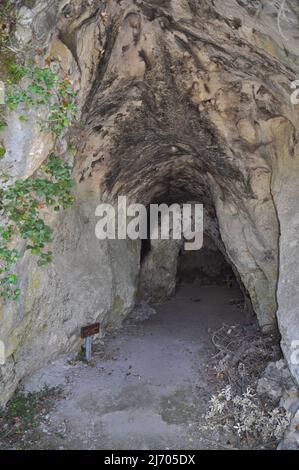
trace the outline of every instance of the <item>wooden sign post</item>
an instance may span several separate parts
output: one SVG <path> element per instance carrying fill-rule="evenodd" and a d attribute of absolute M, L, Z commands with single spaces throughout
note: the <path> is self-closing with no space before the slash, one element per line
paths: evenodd
<path fill-rule="evenodd" d="M 99 333 L 100 329 L 100 323 L 95 323 L 81 328 L 81 338 L 86 340 L 85 341 L 85 352 L 86 360 L 88 363 L 91 359 L 92 355 L 92 349 L 93 337 L 94 335 Z"/>

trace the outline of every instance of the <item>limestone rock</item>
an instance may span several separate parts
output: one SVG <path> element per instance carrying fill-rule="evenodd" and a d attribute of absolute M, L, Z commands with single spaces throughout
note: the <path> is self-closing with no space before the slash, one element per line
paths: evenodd
<path fill-rule="evenodd" d="M 259 379 L 257 387 L 257 392 L 260 394 L 265 394 L 274 399 L 281 399 L 282 406 L 287 405 L 287 403 L 285 400 L 285 396 L 290 396 L 295 392 L 295 396 L 298 395 L 298 390 L 295 386 L 286 361 L 282 359 L 282 360 L 275 362 L 269 363 L 264 372 L 261 378 Z M 289 411 L 289 407 L 285 409 Z"/>
<path fill-rule="evenodd" d="M 178 255 L 180 248 L 181 242 L 177 240 L 151 240 L 151 247 L 150 251 L 146 256 L 141 265 L 139 280 L 139 285 L 138 292 L 139 298 L 144 299 L 151 304 L 160 303 L 166 300 L 174 293 L 176 284 L 177 264 Z"/>
<path fill-rule="evenodd" d="M 298 410 L 292 420 L 289 428 L 285 435 L 283 440 L 279 443 L 278 450 L 299 450 L 299 410 Z"/>

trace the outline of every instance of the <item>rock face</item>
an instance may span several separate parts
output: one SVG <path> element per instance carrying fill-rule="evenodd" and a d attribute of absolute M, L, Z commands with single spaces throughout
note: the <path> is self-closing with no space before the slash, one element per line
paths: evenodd
<path fill-rule="evenodd" d="M 261 326 L 265 331 L 280 328 L 283 349 L 294 377 L 299 381 L 299 369 L 293 354 L 299 335 L 298 293 L 299 259 L 297 236 L 299 222 L 297 210 L 299 166 L 299 105 L 291 102 L 291 83 L 299 77 L 298 34 L 299 9 L 296 0 L 285 2 L 287 11 L 277 12 L 276 2 L 235 0 L 207 0 L 199 2 L 191 0 L 167 0 L 51 1 L 39 0 L 31 12 L 27 11 L 19 35 L 27 43 L 29 26 L 34 43 L 43 49 L 43 56 L 49 60 L 60 60 L 62 71 L 70 74 L 77 89 L 82 124 L 74 133 L 79 151 L 74 163 L 76 202 L 74 208 L 51 220 L 55 229 L 54 264 L 49 268 L 39 268 L 27 254 L 18 267 L 22 280 L 23 295 L 20 302 L 5 304 L 1 310 L 0 339 L 5 343 L 6 363 L 1 368 L 0 401 L 5 402 L 24 375 L 59 353 L 79 348 L 79 327 L 98 319 L 105 324 L 118 325 L 133 308 L 136 300 L 140 262 L 140 243 L 131 241 L 98 241 L 95 236 L 95 208 L 102 201 L 115 203 L 119 195 L 147 206 L 152 202 L 181 202 L 193 200 L 204 204 L 210 234 L 234 269 L 250 299 Z M 46 136 L 20 125 L 16 116 L 11 116 L 6 138 L 9 150 L 5 165 L 14 162 L 14 175 L 29 176 L 46 157 L 51 145 Z M 67 149 L 63 139 L 60 147 Z"/>
<path fill-rule="evenodd" d="M 279 406 L 285 409 L 290 418 L 290 424 L 283 438 L 278 446 L 278 450 L 298 450 L 299 446 L 299 431 L 298 427 L 299 421 L 299 395 L 298 388 L 294 383 L 287 364 L 285 360 L 279 360 L 279 361 L 269 363 L 258 382 L 257 391 L 258 395 L 265 395 L 269 397 L 273 400 L 279 400 Z"/>
<path fill-rule="evenodd" d="M 170 297 L 175 291 L 176 284 L 177 266 L 178 255 L 180 250 L 181 241 L 173 240 L 151 240 L 151 249 L 141 264 L 139 279 L 138 297 L 152 303 L 161 303 Z"/>

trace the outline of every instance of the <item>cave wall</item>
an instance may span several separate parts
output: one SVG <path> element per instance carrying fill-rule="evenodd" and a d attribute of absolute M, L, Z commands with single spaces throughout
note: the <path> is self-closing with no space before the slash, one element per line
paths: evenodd
<path fill-rule="evenodd" d="M 127 195 L 130 200 L 148 205 L 153 199 L 173 198 L 201 201 L 208 213 L 216 215 L 216 238 L 246 289 L 260 324 L 265 331 L 275 329 L 277 308 L 284 352 L 290 363 L 291 342 L 299 336 L 299 323 L 297 291 L 298 257 L 296 239 L 298 221 L 296 213 L 299 150 L 298 145 L 299 108 L 290 102 L 291 83 L 299 74 L 298 44 L 296 29 L 299 11 L 296 1 L 290 1 L 293 22 L 283 23 L 283 37 L 277 23 L 277 12 L 270 6 L 260 8 L 262 2 L 208 0 L 200 2 L 189 0 L 140 1 L 126 0 L 93 1 L 39 0 L 33 9 L 26 8 L 27 22 L 18 28 L 18 40 L 43 50 L 36 59 L 41 65 L 44 59 L 60 61 L 61 73 L 70 75 L 78 94 L 82 123 L 69 132 L 78 149 L 74 165 L 76 203 L 73 209 L 50 219 L 55 228 L 54 263 L 50 268 L 38 268 L 28 253 L 18 266 L 22 279 L 23 296 L 19 304 L 7 303 L 1 309 L 0 337 L 6 344 L 6 364 L 1 367 L 0 401 L 5 402 L 23 376 L 60 353 L 79 348 L 79 326 L 98 319 L 108 324 L 119 324 L 135 304 L 141 248 L 137 242 L 101 242 L 95 238 L 94 208 L 102 201 L 116 201 L 117 195 Z M 3 165 L 14 164 L 14 175 L 26 177 L 33 173 L 47 156 L 53 144 L 47 133 L 42 133 L 29 122 L 19 122 L 17 114 L 12 114 L 5 138 L 9 151 Z M 63 155 L 68 159 L 66 139 L 62 138 L 59 143 Z M 293 373 L 298 379 L 298 367 L 290 365 Z"/>
<path fill-rule="evenodd" d="M 176 286 L 176 280 L 178 256 L 182 244 L 180 240 L 151 240 L 151 248 L 149 252 L 142 261 L 140 269 L 138 287 L 138 298 L 152 304 L 161 303 L 167 300 L 174 294 Z"/>
<path fill-rule="evenodd" d="M 94 228 L 96 223 L 95 210 L 99 200 L 89 189 L 87 192 L 81 191 L 77 195 L 75 206 L 71 210 L 52 221 L 54 232 L 54 240 L 53 244 L 54 262 L 46 268 L 38 267 L 35 259 L 30 255 L 26 255 L 18 267 L 21 283 L 22 295 L 18 303 L 10 302 L 1 311 L 1 320 L 0 337 L 5 345 L 6 364 L 1 367 L 0 400 L 5 403 L 18 384 L 21 378 L 40 367 L 63 352 L 74 354 L 79 351 L 82 344 L 80 337 L 81 326 L 100 321 L 102 331 L 118 328 L 135 305 L 137 292 L 137 281 L 140 264 L 140 242 L 128 240 L 113 240 L 101 241 L 96 238 Z"/>
<path fill-rule="evenodd" d="M 298 141 L 294 139 L 293 128 L 288 121 L 282 123 L 278 121 L 273 129 L 273 133 L 277 140 L 284 142 L 283 146 L 277 160 L 277 164 L 273 172 L 272 189 L 278 217 L 280 230 L 279 247 L 279 275 L 277 293 L 278 308 L 277 313 L 278 323 L 282 338 L 281 344 L 282 348 L 294 377 L 298 380 L 299 374 L 299 357 L 298 353 L 299 339 L 298 281 L 298 254 L 299 213 L 295 206 L 298 204 L 299 190 L 298 186 L 299 176 L 299 161 L 296 157 L 299 153 Z M 294 142 L 294 153 L 290 155 L 289 148 L 290 142 Z"/>

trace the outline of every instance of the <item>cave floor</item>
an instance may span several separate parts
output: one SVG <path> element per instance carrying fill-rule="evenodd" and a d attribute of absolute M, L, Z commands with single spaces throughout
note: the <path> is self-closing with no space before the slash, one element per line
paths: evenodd
<path fill-rule="evenodd" d="M 51 385 L 63 385 L 65 398 L 57 398 L 53 407 L 43 419 L 38 440 L 35 444 L 36 448 L 65 449 L 183 449 L 230 448 L 230 443 L 226 436 L 201 430 L 203 416 L 207 410 L 209 398 L 214 391 L 213 372 L 209 366 L 210 358 L 215 352 L 212 345 L 210 331 L 220 328 L 223 323 L 230 325 L 245 322 L 243 311 L 229 301 L 241 298 L 240 291 L 223 286 L 212 286 L 182 285 L 172 299 L 156 308 L 157 314 L 142 322 L 126 324 L 122 330 L 106 337 L 103 346 L 97 346 L 91 366 L 80 361 L 68 362 L 63 358 L 55 362 L 31 378 L 26 385 L 27 391 L 45 383 Z"/>

